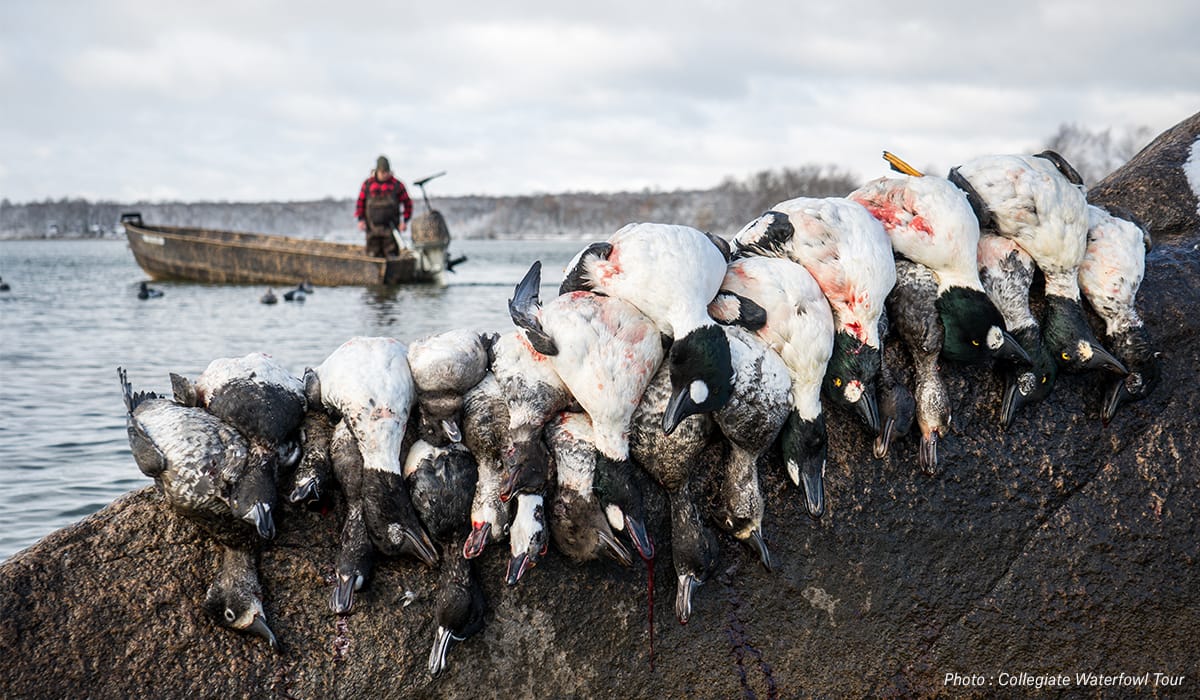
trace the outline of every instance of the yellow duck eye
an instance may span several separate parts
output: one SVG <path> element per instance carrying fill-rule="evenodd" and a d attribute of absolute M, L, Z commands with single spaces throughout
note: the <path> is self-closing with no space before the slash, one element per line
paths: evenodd
<path fill-rule="evenodd" d="M 839 389 L 842 385 L 842 379 L 839 377 L 835 377 L 833 382 L 835 387 L 839 387 Z"/>
<path fill-rule="evenodd" d="M 1068 353 L 1064 352 L 1061 354 L 1061 358 L 1065 361 L 1070 361 L 1071 359 L 1070 355 Z"/>
<path fill-rule="evenodd" d="M 974 346 L 978 347 L 980 346 L 980 342 L 976 340 L 972 340 L 971 343 Z"/>
<path fill-rule="evenodd" d="M 1044 384 L 1047 382 L 1048 377 L 1044 375 L 1043 375 L 1041 379 L 1041 383 Z"/>

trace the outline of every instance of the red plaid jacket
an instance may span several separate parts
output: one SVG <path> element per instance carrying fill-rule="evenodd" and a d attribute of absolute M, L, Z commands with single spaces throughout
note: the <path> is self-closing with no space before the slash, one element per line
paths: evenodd
<path fill-rule="evenodd" d="M 402 219 L 406 224 L 412 217 L 413 205 L 404 185 L 392 175 L 386 180 L 378 182 L 373 173 L 362 185 L 357 201 L 355 213 L 355 219 L 364 220 L 366 216 L 365 206 L 368 196 L 382 195 L 394 191 L 401 209 Z"/>

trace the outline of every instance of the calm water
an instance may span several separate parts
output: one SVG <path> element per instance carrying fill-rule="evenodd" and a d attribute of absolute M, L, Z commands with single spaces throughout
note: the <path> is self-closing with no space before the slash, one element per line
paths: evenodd
<path fill-rule="evenodd" d="M 265 351 L 299 377 L 349 338 L 356 335 L 386 335 L 406 341 L 447 329 L 510 330 L 506 301 L 532 261 L 542 259 L 545 283 L 557 285 L 564 265 L 584 245 L 578 241 L 455 241 L 451 252 L 470 256 L 444 288 L 412 287 L 383 290 L 356 288 L 319 288 L 302 303 L 260 304 L 265 287 L 158 282 L 163 298 L 138 300 L 137 283 L 146 279 L 123 241 L 0 241 L 0 275 L 13 289 L 0 294 L 0 561 L 49 533 L 100 509 L 122 493 L 149 484 L 132 459 L 125 432 L 124 409 L 115 369 L 124 366 L 134 387 L 170 394 L 169 371 L 196 378 L 212 359 Z"/>

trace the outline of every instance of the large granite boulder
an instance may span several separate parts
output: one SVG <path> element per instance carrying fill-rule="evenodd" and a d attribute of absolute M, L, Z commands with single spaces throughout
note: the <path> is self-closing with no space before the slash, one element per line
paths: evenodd
<path fill-rule="evenodd" d="M 1126 164 L 1095 185 L 1088 193 L 1089 202 L 1104 206 L 1117 205 L 1131 211 L 1160 241 L 1186 235 L 1200 229 L 1200 119 L 1199 112 L 1160 135 Z"/>
<path fill-rule="evenodd" d="M 763 471 L 768 505 L 765 528 L 778 567 L 768 573 L 749 551 L 723 538 L 720 571 L 697 594 L 691 623 L 681 627 L 673 617 L 674 580 L 661 495 L 650 499 L 661 515 L 650 522 L 661 550 L 655 569 L 653 665 L 651 657 L 646 570 L 603 563 L 575 566 L 553 552 L 514 588 L 503 584 L 506 553 L 493 545 L 480 562 L 490 607 L 484 632 L 451 650 L 449 671 L 433 680 L 425 670 L 434 628 L 432 619 L 435 572 L 406 561 L 384 561 L 348 617 L 337 618 L 327 610 L 340 512 L 283 511 L 277 541 L 262 553 L 265 608 L 283 649 L 273 654 L 262 640 L 220 629 L 199 610 L 218 552 L 191 523 L 173 514 L 151 487 L 134 492 L 72 527 L 57 532 L 0 566 L 0 697 L 831 697 L 1023 692 L 1048 679 L 1065 673 L 1073 693 L 1126 695 L 1129 685 L 1082 686 L 1080 674 L 1148 676 L 1154 695 L 1200 694 L 1199 425 L 1200 231 L 1195 227 L 1152 250 L 1140 299 L 1148 328 L 1163 354 L 1164 382 L 1148 400 L 1125 406 L 1107 427 L 1100 420 L 1101 389 L 1095 376 L 1063 376 L 1046 403 L 1024 409 L 1007 433 L 998 426 L 1000 381 L 985 368 L 946 367 L 956 431 L 941 444 L 942 470 L 933 478 L 918 472 L 913 435 L 880 462 L 856 418 L 837 412 L 829 417 L 828 513 L 817 523 L 806 517 L 801 494 L 787 482 L 777 461 Z"/>

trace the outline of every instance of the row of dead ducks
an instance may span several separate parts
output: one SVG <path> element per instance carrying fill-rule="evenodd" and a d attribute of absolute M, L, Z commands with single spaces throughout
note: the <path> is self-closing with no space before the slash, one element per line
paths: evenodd
<path fill-rule="evenodd" d="M 214 360 L 194 382 L 172 373 L 172 398 L 134 390 L 122 368 L 118 370 L 128 415 L 128 435 L 134 459 L 174 508 L 199 523 L 225 549 L 202 607 L 220 625 L 261 636 L 278 648 L 263 609 L 256 564 L 258 547 L 275 537 L 277 492 L 296 504 L 314 505 L 342 497 L 346 507 L 329 606 L 338 615 L 351 611 L 355 592 L 369 581 L 375 556 L 406 556 L 442 568 L 436 601 L 436 632 L 428 669 L 435 675 L 445 667 L 448 647 L 482 628 L 484 596 L 472 561 L 491 543 L 509 539 L 508 584 L 513 585 L 546 554 L 551 535 L 559 551 L 580 562 L 607 556 L 628 567 L 636 555 L 652 560 L 655 546 L 632 461 L 608 459 L 597 447 L 592 423 L 548 364 L 519 330 L 499 336 L 452 330 L 406 346 L 393 338 L 352 338 L 300 381 L 263 353 Z M 787 371 L 761 343 L 758 358 L 747 357 L 732 402 L 741 409 L 687 417 L 668 437 L 661 429 L 671 393 L 668 364 L 646 368 L 654 375 L 639 403 L 630 440 L 632 455 L 668 492 L 672 516 L 672 541 L 678 578 L 677 615 L 686 623 L 694 591 L 716 567 L 717 544 L 693 491 L 701 463 L 719 465 L 718 503 L 709 515 L 771 566 L 761 527 L 764 504 L 758 486 L 757 463 L 787 417 Z M 745 347 L 754 345 L 748 334 L 730 328 L 731 339 Z M 656 332 L 649 337 L 662 357 L 661 341 Z M 763 383 L 776 387 L 764 404 Z"/>
<path fill-rule="evenodd" d="M 337 613 L 349 610 L 376 553 L 445 562 L 430 671 L 442 669 L 448 644 L 481 625 L 482 597 L 469 562 L 490 542 L 508 535 L 511 555 L 508 578 L 513 583 L 546 551 L 547 523 L 559 549 L 573 558 L 654 556 L 642 501 L 632 470 L 639 464 L 668 494 L 678 617 L 687 620 L 693 593 L 715 565 L 715 545 L 691 491 L 701 457 L 715 441 L 724 445 L 713 521 L 770 562 L 761 528 L 764 505 L 756 474 L 761 455 L 778 440 L 789 477 L 804 489 L 806 507 L 815 518 L 824 511 L 825 428 L 820 396 L 858 412 L 877 436 L 877 454 L 886 452 L 892 429 L 912 419 L 914 398 L 881 367 L 884 301 L 918 368 L 915 411 L 922 430 L 920 460 L 928 469 L 935 461 L 939 426 L 926 427 L 928 414 L 949 410 L 944 396 L 926 400 L 939 357 L 965 362 L 1006 361 L 1005 423 L 1039 351 L 1068 370 L 1107 366 L 1120 374 L 1111 393 L 1133 398 L 1125 366 L 1092 338 L 1079 304 L 1075 277 L 1085 248 L 1089 229 L 1078 227 L 1078 190 L 1053 157 L 1038 156 L 994 163 L 1000 180 L 1022 173 L 1050 190 L 1037 204 L 1045 222 L 997 232 L 1015 246 L 988 264 L 979 224 L 990 214 L 969 180 L 918 175 L 874 181 L 847 198 L 791 199 L 749 224 L 729 244 L 684 225 L 633 224 L 576 255 L 554 300 L 542 306 L 538 263 L 517 287 L 508 309 L 519 330 L 493 339 L 459 330 L 405 345 L 388 338 L 352 338 L 299 381 L 262 355 L 213 362 L 194 384 L 173 375 L 174 401 L 132 392 L 123 376 L 133 454 L 175 506 L 207 523 L 230 551 L 204 606 L 227 626 L 266 634 L 249 550 L 275 532 L 271 512 L 279 469 L 299 460 L 289 497 L 297 502 L 321 496 L 334 476 L 347 503 L 331 605 Z M 1138 266 L 1111 260 L 1099 263 L 1122 289 L 1088 298 L 1096 311 L 1138 321 L 1132 302 L 1142 270 L 1142 233 L 1135 227 Z M 1025 327 L 1034 262 L 1047 275 L 1047 336 L 1031 342 L 1007 332 Z M 1153 365 L 1143 342 L 1128 359 L 1142 368 Z M 298 450 L 288 437 L 303 422 L 305 440 Z M 415 399 L 420 429 L 406 430 Z"/>

